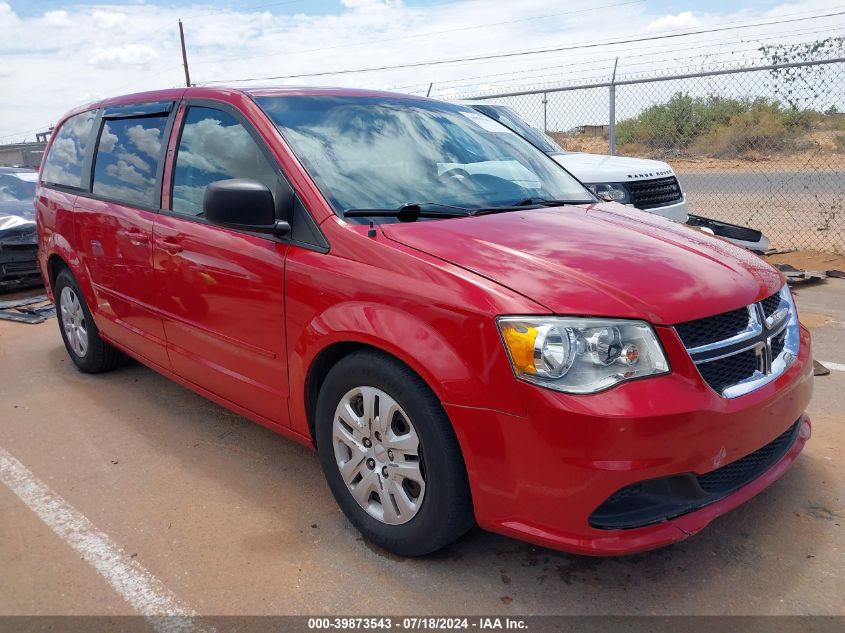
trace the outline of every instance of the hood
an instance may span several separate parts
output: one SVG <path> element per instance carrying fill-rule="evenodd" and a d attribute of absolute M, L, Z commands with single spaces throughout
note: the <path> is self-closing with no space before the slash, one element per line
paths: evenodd
<path fill-rule="evenodd" d="M 580 180 L 587 184 L 625 182 L 668 177 L 675 175 L 671 167 L 666 163 L 661 161 L 605 155 L 572 152 L 551 155 L 553 159 L 564 167 Z"/>
<path fill-rule="evenodd" d="M 7 245 L 36 244 L 36 225 L 34 219 L 34 208 L 31 201 L 23 202 L 0 202 L 0 246 Z"/>
<path fill-rule="evenodd" d="M 465 218 L 382 225 L 383 233 L 391 239 L 452 263 L 501 284 L 546 307 L 551 312 L 562 315 L 601 316 L 645 319 L 655 324 L 673 324 L 733 310 L 775 293 L 782 283 L 780 273 L 753 254 L 694 229 L 613 203 L 538 209 Z"/>

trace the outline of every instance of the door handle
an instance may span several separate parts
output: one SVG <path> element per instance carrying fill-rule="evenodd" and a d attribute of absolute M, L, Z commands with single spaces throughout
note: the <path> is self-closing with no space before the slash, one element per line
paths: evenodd
<path fill-rule="evenodd" d="M 174 255 L 181 252 L 183 249 L 182 245 L 174 238 L 170 237 L 166 237 L 160 241 L 160 246 L 171 255 Z"/>
<path fill-rule="evenodd" d="M 140 246 L 149 244 L 150 238 L 148 234 L 139 230 L 139 229 L 133 227 L 127 231 L 130 243 L 136 246 Z"/>

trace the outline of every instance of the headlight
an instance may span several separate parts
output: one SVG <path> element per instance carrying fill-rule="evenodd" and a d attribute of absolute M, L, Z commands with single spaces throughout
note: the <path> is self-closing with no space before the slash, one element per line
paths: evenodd
<path fill-rule="evenodd" d="M 651 325 L 641 321 L 591 318 L 531 317 L 500 317 L 497 321 L 503 341 L 516 376 L 522 380 L 558 391 L 581 394 L 598 392 L 624 381 L 640 377 L 669 373 L 668 363 Z"/>
<path fill-rule="evenodd" d="M 602 197 L 617 202 L 625 204 L 631 203 L 631 199 L 627 188 L 621 184 L 601 183 L 599 184 L 587 184 L 586 186 L 597 196 Z"/>

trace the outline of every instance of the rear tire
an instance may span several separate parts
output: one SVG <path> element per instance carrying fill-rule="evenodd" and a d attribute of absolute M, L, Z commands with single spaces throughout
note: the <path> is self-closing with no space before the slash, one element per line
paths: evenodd
<path fill-rule="evenodd" d="M 367 539 L 389 551 L 402 556 L 421 556 L 446 546 L 464 534 L 474 523 L 470 492 L 462 455 L 451 424 L 439 401 L 420 377 L 397 359 L 381 352 L 367 350 L 352 353 L 339 361 L 329 372 L 320 389 L 316 410 L 316 439 L 323 470 L 332 493 L 347 518 Z"/>
<path fill-rule="evenodd" d="M 72 273 L 67 269 L 62 269 L 57 276 L 53 290 L 56 303 L 57 318 L 61 335 L 70 358 L 80 371 L 87 373 L 99 373 L 113 369 L 121 359 L 121 353 L 102 339 L 82 293 Z"/>

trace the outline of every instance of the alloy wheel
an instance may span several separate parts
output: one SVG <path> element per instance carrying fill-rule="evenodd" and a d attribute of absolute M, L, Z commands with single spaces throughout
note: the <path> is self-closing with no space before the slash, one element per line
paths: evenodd
<path fill-rule="evenodd" d="M 62 324 L 69 346 L 78 357 L 82 358 L 86 355 L 88 347 L 88 335 L 85 316 L 80 299 L 75 291 L 70 286 L 66 286 L 61 289 L 60 299 Z"/>

